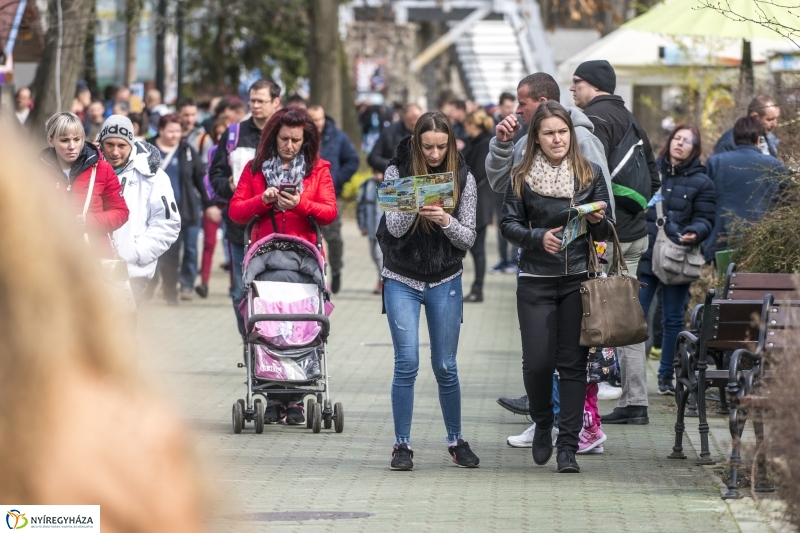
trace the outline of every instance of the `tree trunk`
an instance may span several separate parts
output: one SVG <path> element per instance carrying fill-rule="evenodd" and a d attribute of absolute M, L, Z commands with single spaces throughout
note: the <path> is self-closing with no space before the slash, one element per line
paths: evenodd
<path fill-rule="evenodd" d="M 137 59 L 136 48 L 136 43 L 138 26 L 141 9 L 141 5 L 140 0 L 126 0 L 125 9 L 125 46 L 126 54 L 125 77 L 125 86 L 129 86 L 136 81 L 137 74 L 136 63 Z"/>
<path fill-rule="evenodd" d="M 96 13 L 96 3 L 92 1 L 92 4 L 86 31 L 86 38 L 84 48 L 84 70 L 83 77 L 90 91 L 94 94 L 99 91 L 95 59 L 95 41 L 97 20 Z"/>
<path fill-rule="evenodd" d="M 355 93 L 350 73 L 351 72 L 347 57 L 343 43 L 339 42 L 339 56 L 341 83 L 342 109 L 342 118 L 341 127 L 351 140 L 359 153 L 361 145 L 361 130 L 354 99 Z"/>
<path fill-rule="evenodd" d="M 335 0 L 309 0 L 309 12 L 310 26 L 308 64 L 310 85 L 310 95 L 313 102 L 322 106 L 327 114 L 334 118 L 337 123 L 342 124 L 342 89 L 339 47 L 340 47 L 338 12 L 339 3 Z"/>
<path fill-rule="evenodd" d="M 31 88 L 36 104 L 29 119 L 32 124 L 41 125 L 54 113 L 71 107 L 75 92 L 76 83 L 83 67 L 87 28 L 94 0 L 61 0 L 62 12 L 62 37 L 60 75 L 61 97 L 61 109 L 58 109 L 58 99 L 55 89 L 59 69 L 57 64 L 58 44 L 58 13 L 56 0 L 49 0 L 48 5 L 49 24 L 45 39 L 45 46 L 42 59 L 39 65 Z M 44 127 L 36 127 L 33 133 L 44 138 Z"/>

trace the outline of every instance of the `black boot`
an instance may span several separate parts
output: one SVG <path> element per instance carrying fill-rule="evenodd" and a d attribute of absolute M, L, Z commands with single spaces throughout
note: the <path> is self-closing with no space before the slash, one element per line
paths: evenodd
<path fill-rule="evenodd" d="M 341 271 L 333 271 L 331 278 L 331 292 L 336 295 L 339 291 L 341 286 Z"/>
<path fill-rule="evenodd" d="M 575 454 L 572 450 L 561 449 L 557 455 L 557 463 L 558 473 L 580 473 L 580 468 L 575 458 Z"/>
<path fill-rule="evenodd" d="M 551 432 L 551 427 L 540 431 L 538 423 L 534 432 L 534 438 L 532 444 L 532 454 L 535 464 L 542 466 L 546 464 L 552 456 L 553 446 Z"/>

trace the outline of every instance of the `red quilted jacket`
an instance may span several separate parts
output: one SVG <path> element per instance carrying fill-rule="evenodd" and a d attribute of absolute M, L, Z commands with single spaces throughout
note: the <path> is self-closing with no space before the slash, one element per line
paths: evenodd
<path fill-rule="evenodd" d="M 262 201 L 261 196 L 266 189 L 266 180 L 260 172 L 254 175 L 251 171 L 249 162 L 245 167 L 229 205 L 229 216 L 235 223 L 246 225 L 256 214 L 260 218 L 253 228 L 250 242 L 254 242 L 274 232 L 297 236 L 316 245 L 316 235 L 307 217 L 312 216 L 320 226 L 328 225 L 334 221 L 338 212 L 336 197 L 329 162 L 319 159 L 309 175 L 303 180 L 303 190 L 299 204 L 294 209 L 283 212 L 275 209 L 277 229 L 273 227 L 270 215 L 274 204 L 267 206 Z"/>

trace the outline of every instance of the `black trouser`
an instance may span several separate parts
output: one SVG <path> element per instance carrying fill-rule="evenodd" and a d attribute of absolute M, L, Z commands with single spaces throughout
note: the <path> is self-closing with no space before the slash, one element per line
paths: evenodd
<path fill-rule="evenodd" d="M 517 304 L 523 351 L 523 378 L 530 405 L 530 415 L 538 428 L 550 430 L 554 422 L 552 395 L 552 382 L 554 370 L 559 372 L 560 401 L 558 449 L 578 450 L 579 434 L 583 425 L 583 411 L 586 392 L 588 348 L 579 345 L 582 313 L 582 304 L 580 294 L 580 283 L 586 279 L 585 273 L 571 276 L 547 277 L 519 277 L 517 292 Z"/>
<path fill-rule="evenodd" d="M 485 226 L 477 230 L 474 243 L 470 250 L 472 256 L 475 264 L 475 279 L 472 287 L 471 292 L 475 294 L 482 294 L 482 290 L 486 269 L 486 262 L 485 243 L 487 228 Z"/>

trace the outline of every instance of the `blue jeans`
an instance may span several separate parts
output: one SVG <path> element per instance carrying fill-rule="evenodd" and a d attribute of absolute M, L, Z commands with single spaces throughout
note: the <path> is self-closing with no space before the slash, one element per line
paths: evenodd
<path fill-rule="evenodd" d="M 243 298 L 244 293 L 242 277 L 243 275 L 243 262 L 246 250 L 246 246 L 229 242 L 230 266 L 231 283 L 230 288 L 230 293 L 240 335 L 244 336 L 245 332 L 244 320 L 238 308 L 239 304 Z"/>
<path fill-rule="evenodd" d="M 198 271 L 198 241 L 201 225 L 195 225 L 193 226 L 186 226 L 181 233 L 181 238 L 183 241 L 183 255 L 180 269 L 179 280 L 181 290 L 186 290 L 193 291 Z"/>
<path fill-rule="evenodd" d="M 675 347 L 678 335 L 684 328 L 684 313 L 690 284 L 674 285 L 665 285 L 653 274 L 640 273 L 639 280 L 649 285 L 640 290 L 640 300 L 646 316 L 656 290 L 660 284 L 663 309 L 662 314 L 663 331 L 662 352 L 658 373 L 658 377 L 662 379 L 667 378 L 672 379 L 674 375 L 674 361 Z"/>
<path fill-rule="evenodd" d="M 425 305 L 431 346 L 431 363 L 438 385 L 439 399 L 447 434 L 447 443 L 453 443 L 461 438 L 461 401 L 456 359 L 462 314 L 462 281 L 460 277 L 432 288 L 427 287 L 421 292 L 395 280 L 386 279 L 384 286 L 384 302 L 395 351 L 394 375 L 392 384 L 391 399 L 396 438 L 396 444 L 411 443 L 410 435 L 414 398 L 414 386 L 419 368 L 419 326 L 421 305 Z"/>

